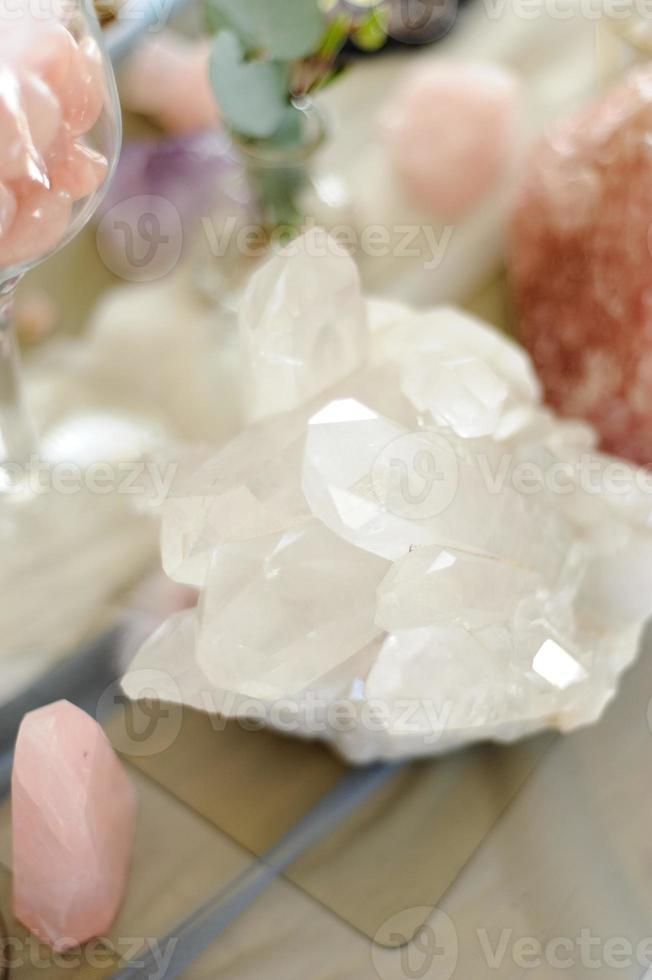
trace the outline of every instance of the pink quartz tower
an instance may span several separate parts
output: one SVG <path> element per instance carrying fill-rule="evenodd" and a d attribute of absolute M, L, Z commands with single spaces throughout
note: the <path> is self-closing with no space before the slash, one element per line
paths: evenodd
<path fill-rule="evenodd" d="M 39 938 L 62 952 L 94 937 L 105 935 L 115 918 L 125 891 L 133 840 L 135 809 L 134 790 L 124 769 L 99 725 L 88 715 L 67 701 L 60 701 L 26 714 L 17 739 L 12 784 L 14 916 Z"/>

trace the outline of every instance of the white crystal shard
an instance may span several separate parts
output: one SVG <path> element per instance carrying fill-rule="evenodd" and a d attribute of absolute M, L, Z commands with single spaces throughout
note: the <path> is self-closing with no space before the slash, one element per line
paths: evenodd
<path fill-rule="evenodd" d="M 326 739 L 351 761 L 433 754 L 479 739 L 511 740 L 550 726 L 563 731 L 595 721 L 616 691 L 619 676 L 635 656 L 642 625 L 652 610 L 652 485 L 637 468 L 619 462 L 619 481 L 611 480 L 614 461 L 595 452 L 593 432 L 583 424 L 557 419 L 540 401 L 539 389 L 526 354 L 478 321 L 448 308 L 425 314 L 371 303 L 369 352 L 344 358 L 337 372 L 327 357 L 321 371 L 309 293 L 338 329 L 351 320 L 353 303 L 344 302 L 341 316 L 325 298 L 351 279 L 304 254 L 300 259 L 275 259 L 258 281 L 266 284 L 269 315 L 258 310 L 271 351 L 293 350 L 293 362 L 260 359 L 262 347 L 251 346 L 248 367 L 257 414 L 293 408 L 250 428 L 221 451 L 182 467 L 163 517 L 163 556 L 167 573 L 202 590 L 200 609 L 175 617 L 147 642 L 124 681 L 127 692 L 137 698 L 144 681 L 163 698 L 235 718 L 252 714 L 284 732 Z M 275 275 L 284 279 L 274 294 Z"/>
<path fill-rule="evenodd" d="M 381 559 L 354 548 L 329 533 L 318 521 L 311 521 L 302 527 L 219 548 L 215 553 L 201 601 L 197 658 L 202 671 L 218 687 L 265 699 L 295 695 L 369 643 L 379 631 L 374 622 L 375 592 L 389 565 Z"/>
<path fill-rule="evenodd" d="M 356 370 L 364 361 L 367 350 L 367 317 L 356 265 L 349 255 L 320 228 L 310 230 L 284 248 L 253 275 L 246 289 L 239 316 L 240 333 L 247 391 L 247 410 L 251 420 L 295 408 Z"/>
<path fill-rule="evenodd" d="M 472 629 L 508 620 L 520 598 L 536 593 L 543 585 L 541 577 L 531 571 L 491 558 L 439 546 L 427 546 L 413 551 L 395 563 L 379 587 L 376 612 L 376 623 L 388 632 L 428 626 L 453 624 Z"/>
<path fill-rule="evenodd" d="M 301 416 L 284 416 L 261 422 L 240 434 L 222 450 L 199 463 L 192 457 L 180 466 L 169 497 L 164 505 L 161 544 L 163 569 L 175 581 L 199 587 L 204 585 L 215 547 L 219 544 L 248 539 L 299 524 L 311 517 L 299 486 L 302 462 L 305 424 Z"/>
<path fill-rule="evenodd" d="M 406 362 L 402 384 L 403 390 L 421 413 L 428 413 L 437 424 L 451 427 L 455 433 L 463 437 L 485 436 L 494 432 L 500 420 L 508 395 L 508 388 L 492 368 L 476 357 L 465 355 L 442 356 L 440 351 L 427 351 L 416 354 Z"/>
<path fill-rule="evenodd" d="M 323 521 L 335 534 L 366 550 L 396 562 L 416 546 L 442 544 L 510 562 L 522 568 L 540 572 L 549 578 L 558 575 L 572 537 L 564 519 L 537 499 L 516 493 L 509 485 L 497 493 L 491 493 L 489 470 L 482 472 L 483 459 L 466 455 L 460 446 L 439 432 L 421 428 L 412 432 L 351 399 L 332 402 L 310 419 L 304 457 L 303 492 L 313 515 Z"/>

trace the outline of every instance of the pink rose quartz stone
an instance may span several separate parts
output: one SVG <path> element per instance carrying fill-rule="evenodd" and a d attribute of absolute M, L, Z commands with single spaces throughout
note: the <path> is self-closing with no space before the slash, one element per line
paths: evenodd
<path fill-rule="evenodd" d="M 532 354 L 548 400 L 561 414 L 585 418 L 597 426 L 605 449 L 644 465 L 652 462 L 652 66 L 636 70 L 603 100 L 553 128 L 533 150 L 517 194 L 511 229 L 510 270 L 520 336 Z"/>
<path fill-rule="evenodd" d="M 461 64 L 432 61 L 409 71 L 383 114 L 382 129 L 389 156 L 407 194 L 417 206 L 425 208 L 442 220 L 458 219 L 477 205 L 504 180 L 515 157 L 520 109 L 520 84 L 514 75 L 495 64 Z"/>
<path fill-rule="evenodd" d="M 106 100 L 105 85 L 99 48 L 92 38 L 83 38 L 78 44 L 65 26 L 52 18 L 31 15 L 26 8 L 22 17 L 3 25 L 0 35 L 0 275 L 8 267 L 22 265 L 39 258 L 56 246 L 66 233 L 70 222 L 73 202 L 89 196 L 102 184 L 108 169 L 107 159 L 92 150 L 85 142 L 86 136 L 98 119 Z"/>
<path fill-rule="evenodd" d="M 17 739 L 12 779 L 13 901 L 15 917 L 41 940 L 62 952 L 95 937 L 105 935 L 115 918 L 125 893 L 132 847 L 135 817 L 135 798 L 129 778 L 99 725 L 88 715 L 67 701 L 59 701 L 25 715 Z"/>
<path fill-rule="evenodd" d="M 220 115 L 209 79 L 210 40 L 190 40 L 170 28 L 148 38 L 126 59 L 120 74 L 120 90 L 123 107 L 154 119 L 164 130 L 177 134 L 198 131 L 215 127 L 219 123 Z"/>

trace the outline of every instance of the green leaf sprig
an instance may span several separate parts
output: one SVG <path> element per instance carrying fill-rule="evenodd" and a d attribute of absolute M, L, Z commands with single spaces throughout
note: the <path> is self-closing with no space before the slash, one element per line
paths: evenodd
<path fill-rule="evenodd" d="M 206 0 L 205 17 L 207 29 L 215 35 L 210 60 L 210 79 L 226 123 L 239 136 L 251 139 L 272 139 L 280 145 L 297 141 L 301 115 L 292 102 L 333 81 L 339 74 L 338 54 L 350 36 L 359 46 L 367 49 L 384 44 L 385 3 L 378 0 Z"/>

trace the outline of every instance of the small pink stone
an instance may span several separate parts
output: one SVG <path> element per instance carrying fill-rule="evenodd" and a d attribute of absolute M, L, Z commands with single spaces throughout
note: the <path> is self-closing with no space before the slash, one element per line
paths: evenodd
<path fill-rule="evenodd" d="M 209 80 L 210 42 L 190 40 L 172 30 L 165 30 L 153 38 L 147 38 L 126 61 L 121 70 L 120 85 L 123 106 L 153 119 L 163 128 L 174 133 L 192 132 L 215 127 L 219 121 L 219 111 Z"/>
<path fill-rule="evenodd" d="M 62 24 L 52 20 L 35 19 L 26 9 L 20 18 L 4 28 L 0 36 L 0 61 L 10 64 L 16 69 L 27 70 L 37 75 L 56 93 L 67 77 L 76 46 L 71 34 Z"/>
<path fill-rule="evenodd" d="M 106 176 L 108 169 L 108 164 L 105 157 L 80 143 L 70 140 L 64 155 L 51 170 L 51 184 L 53 189 L 66 191 L 74 202 L 89 196 L 101 185 Z"/>
<path fill-rule="evenodd" d="M 21 103 L 29 130 L 32 142 L 40 156 L 45 155 L 55 139 L 60 129 L 62 121 L 60 104 L 51 89 L 41 78 L 31 73 L 22 73 L 19 77 Z"/>
<path fill-rule="evenodd" d="M 72 204 L 70 195 L 66 191 L 49 189 L 35 183 L 23 181 L 12 186 L 17 199 L 17 213 L 7 233 L 0 237 L 0 269 L 19 264 L 39 258 L 59 243 L 66 233 L 70 219 Z"/>
<path fill-rule="evenodd" d="M 17 203 L 14 195 L 7 185 L 0 183 L 0 238 L 7 233 L 11 226 L 16 214 L 17 208 Z"/>
<path fill-rule="evenodd" d="M 4 181 L 30 177 L 43 183 L 48 181 L 43 161 L 34 144 L 23 102 L 20 82 L 13 70 L 5 65 L 0 65 L 0 179 Z"/>
<path fill-rule="evenodd" d="M 135 800 L 131 782 L 101 728 L 90 716 L 66 701 L 60 701 L 25 715 L 19 731 L 14 760 L 12 783 L 13 903 L 15 917 L 40 939 L 60 952 L 107 933 L 117 914 L 125 892 L 131 856 L 135 819 Z"/>
<path fill-rule="evenodd" d="M 638 69 L 603 99 L 552 128 L 533 150 L 524 171 L 516 199 L 511 228 L 510 272 L 521 337 L 532 354 L 549 402 L 565 415 L 586 418 L 601 432 L 603 448 L 643 464 L 652 465 L 652 66 Z"/>
<path fill-rule="evenodd" d="M 73 136 L 77 136 L 87 133 L 97 122 L 106 100 L 105 85 L 100 51 L 96 42 L 91 38 L 86 37 L 81 40 L 77 49 L 73 54 L 71 66 L 64 83 L 60 87 L 58 91 L 65 119 Z"/>
<path fill-rule="evenodd" d="M 505 178 L 516 152 L 520 86 L 517 79 L 502 67 L 489 64 L 466 65 L 433 61 L 410 70 L 384 113 L 382 128 L 390 157 L 407 193 L 416 205 L 427 209 L 443 220 L 458 218 L 480 202 Z"/>

